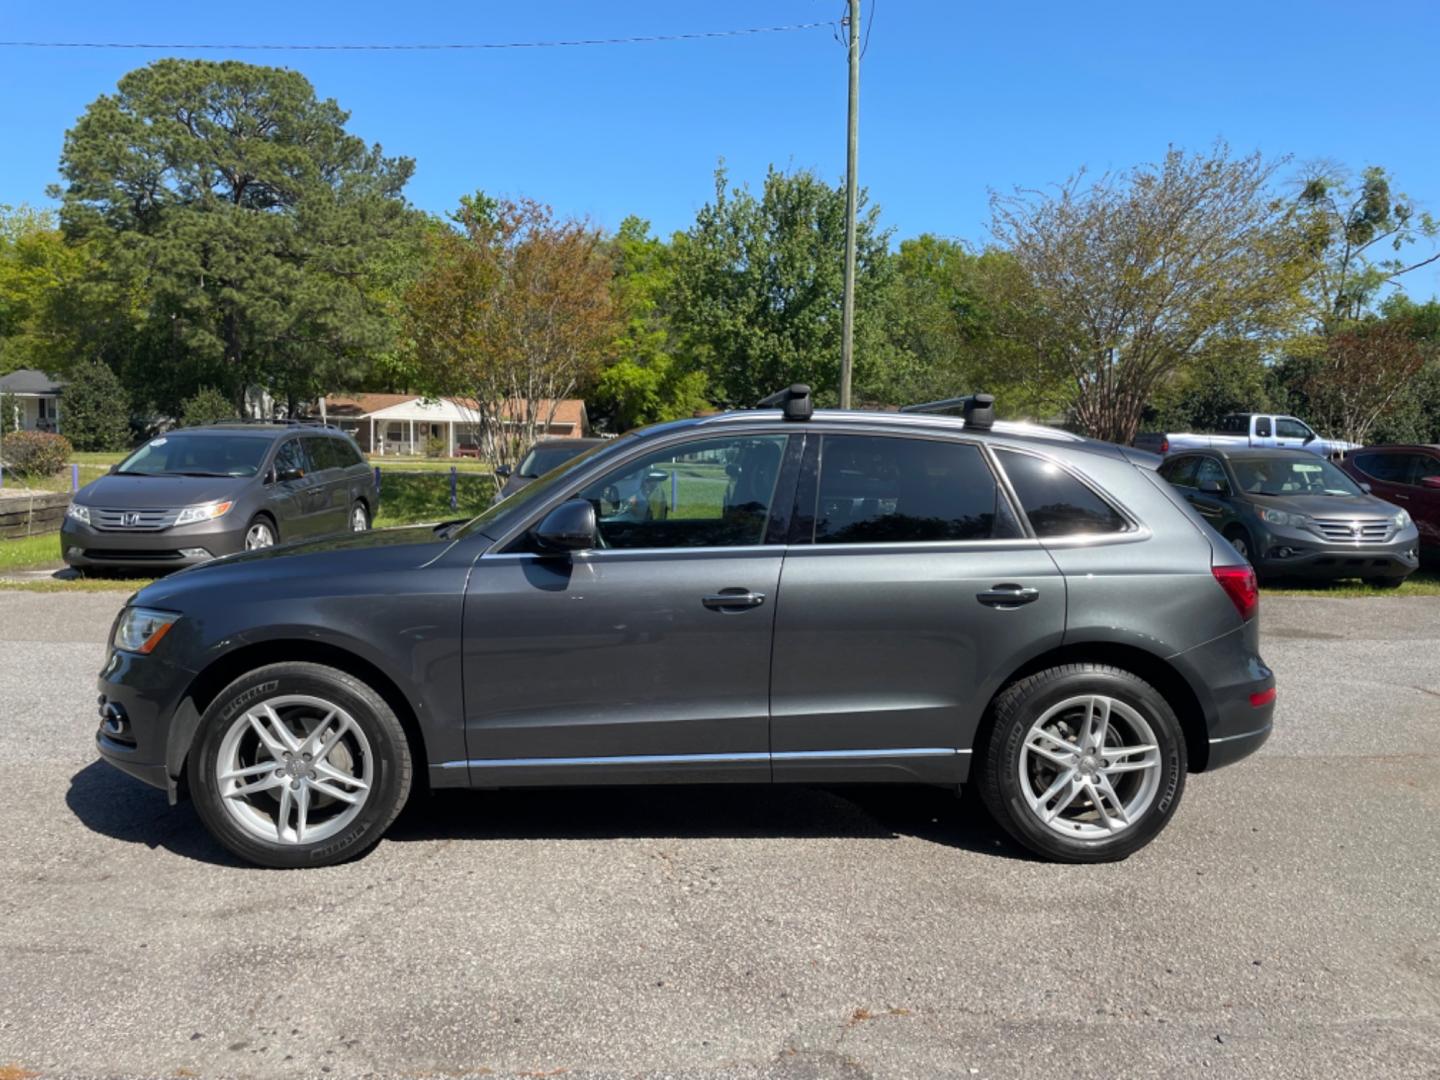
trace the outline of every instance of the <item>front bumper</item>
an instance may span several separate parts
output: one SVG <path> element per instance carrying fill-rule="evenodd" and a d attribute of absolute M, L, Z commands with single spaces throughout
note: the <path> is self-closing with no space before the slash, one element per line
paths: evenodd
<path fill-rule="evenodd" d="M 1269 577 L 1300 577 L 1316 579 L 1361 578 L 1406 578 L 1419 567 L 1419 535 L 1413 524 L 1382 545 L 1326 540 L 1307 530 L 1271 527 L 1256 535 L 1256 550 L 1252 555 L 1252 562 L 1258 572 Z"/>
<path fill-rule="evenodd" d="M 169 793 L 172 803 L 176 800 L 186 752 L 199 718 L 185 692 L 195 676 L 189 671 L 158 656 L 144 656 L 112 649 L 98 680 L 100 722 L 95 738 L 98 752 L 104 760 L 132 776 Z"/>
<path fill-rule="evenodd" d="M 66 517 L 61 530 L 61 556 L 68 565 L 79 568 L 93 567 L 173 570 L 206 562 L 214 558 L 243 551 L 245 522 L 226 516 L 217 520 L 156 530 L 101 530 L 72 518 Z"/>

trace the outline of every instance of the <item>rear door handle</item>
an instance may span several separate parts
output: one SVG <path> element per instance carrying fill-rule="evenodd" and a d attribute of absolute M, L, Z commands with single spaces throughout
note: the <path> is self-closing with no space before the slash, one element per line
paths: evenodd
<path fill-rule="evenodd" d="M 758 607 L 765 602 L 765 594 L 752 591 L 742 588 L 723 589 L 718 593 L 704 596 L 701 601 L 705 607 L 714 610 L 738 610 Z"/>
<path fill-rule="evenodd" d="M 1385 497 L 1388 498 L 1399 499 L 1409 501 L 1410 496 L 1398 493 L 1386 493 Z"/>
<path fill-rule="evenodd" d="M 1039 590 L 1032 587 L 1024 587 L 1013 584 L 997 584 L 991 589 L 977 594 L 977 600 L 984 605 L 999 608 L 1013 608 L 1035 601 L 1039 596 Z"/>

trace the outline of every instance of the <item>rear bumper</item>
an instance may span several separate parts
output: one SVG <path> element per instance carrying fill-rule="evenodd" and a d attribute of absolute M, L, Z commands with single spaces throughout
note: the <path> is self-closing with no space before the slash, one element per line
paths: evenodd
<path fill-rule="evenodd" d="M 1208 771 L 1237 761 L 1261 748 L 1271 733 L 1275 706 L 1275 677 L 1255 648 L 1259 633 L 1252 623 L 1169 658 L 1196 694 L 1206 723 L 1204 747 L 1191 744 L 1191 769 Z"/>

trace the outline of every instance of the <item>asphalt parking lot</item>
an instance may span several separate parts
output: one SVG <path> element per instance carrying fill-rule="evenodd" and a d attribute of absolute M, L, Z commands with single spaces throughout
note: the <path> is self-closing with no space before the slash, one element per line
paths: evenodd
<path fill-rule="evenodd" d="M 1176 821 L 1155 844 L 1118 866 L 1062 867 L 1031 861 L 952 795 L 928 790 L 666 789 L 447 795 L 412 809 L 369 858 L 334 869 L 283 873 L 239 867 L 206 837 L 193 813 L 95 760 L 93 683 L 120 594 L 0 593 L 0 1078 L 33 1076 L 734 1076 L 738 1077 L 1263 1076 L 1440 1076 L 1440 599 L 1265 598 L 1263 648 L 1281 683 L 1276 735 L 1256 758 L 1191 782 Z"/>

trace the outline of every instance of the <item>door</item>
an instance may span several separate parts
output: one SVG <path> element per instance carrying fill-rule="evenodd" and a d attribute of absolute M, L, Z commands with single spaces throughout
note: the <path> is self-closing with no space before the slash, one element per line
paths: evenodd
<path fill-rule="evenodd" d="M 668 780 L 769 780 L 769 679 L 773 628 L 784 545 L 775 506 L 790 506 L 800 437 L 777 433 L 687 439 L 632 457 L 570 495 L 591 501 L 596 511 L 600 547 L 572 556 L 539 555 L 522 538 L 477 560 L 466 592 L 463 653 L 468 760 L 472 784 L 596 783 Z"/>
<path fill-rule="evenodd" d="M 325 435 L 305 435 L 302 441 L 312 466 L 311 513 L 313 524 L 313 535 L 328 535 L 347 530 L 349 522 L 349 482 L 344 470 L 346 463 L 337 440 Z"/>
<path fill-rule="evenodd" d="M 1275 437 L 1273 445 L 1283 448 L 1296 449 L 1304 449 L 1315 437 L 1313 431 L 1304 423 L 1296 419 L 1288 417 L 1275 417 Z"/>
<path fill-rule="evenodd" d="M 1401 492 L 1408 497 L 1398 500 L 1395 504 L 1408 510 L 1415 522 L 1420 534 L 1422 546 L 1432 549 L 1440 548 L 1440 455 L 1416 452 L 1405 455 L 1411 458 L 1411 467 L 1407 475 L 1408 485 Z"/>
<path fill-rule="evenodd" d="M 964 780 L 974 733 L 997 680 L 1030 656 L 1060 643 L 1065 621 L 1065 585 L 1048 553 L 1024 531 L 979 446 L 939 437 L 825 434 L 816 453 L 808 450 L 795 519 L 807 530 L 787 552 L 776 620 L 771 696 L 773 773 L 776 781 L 917 779 L 945 784 Z"/>
<path fill-rule="evenodd" d="M 276 450 L 266 488 L 266 504 L 277 524 L 280 540 L 285 542 L 314 536 L 315 522 L 312 511 L 314 496 L 314 483 L 311 465 L 298 438 L 287 438 Z"/>
<path fill-rule="evenodd" d="M 1204 456 L 1197 459 L 1192 487 L 1184 491 L 1186 498 L 1200 515 L 1217 531 L 1224 532 L 1224 526 L 1233 516 L 1230 500 L 1232 489 L 1224 467 L 1218 459 L 1210 456 Z"/>
<path fill-rule="evenodd" d="M 1273 423 L 1271 416 L 1253 416 L 1252 421 L 1253 429 L 1250 441 L 1252 446 L 1261 447 L 1272 447 L 1276 445 Z"/>

